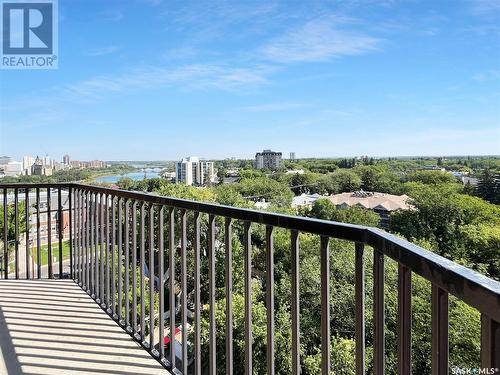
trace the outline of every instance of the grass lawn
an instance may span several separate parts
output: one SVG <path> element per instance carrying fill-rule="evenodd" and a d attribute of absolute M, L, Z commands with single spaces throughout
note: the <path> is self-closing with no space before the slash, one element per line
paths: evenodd
<path fill-rule="evenodd" d="M 41 265 L 48 265 L 48 245 L 41 245 Z M 70 254 L 70 250 L 69 241 L 63 241 L 62 245 L 62 254 L 63 260 L 69 258 Z M 52 244 L 52 256 L 56 258 L 57 262 L 59 259 L 59 247 L 58 242 Z M 35 246 L 32 250 L 32 254 L 35 264 L 37 264 L 37 249 Z"/>

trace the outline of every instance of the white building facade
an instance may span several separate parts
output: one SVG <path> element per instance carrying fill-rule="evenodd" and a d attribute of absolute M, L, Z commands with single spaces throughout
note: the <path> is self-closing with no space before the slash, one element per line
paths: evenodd
<path fill-rule="evenodd" d="M 196 157 L 189 157 L 184 159 L 176 164 L 176 183 L 183 183 L 187 185 L 206 185 L 214 182 L 215 177 L 214 168 L 214 163 L 212 162 L 201 160 Z"/>

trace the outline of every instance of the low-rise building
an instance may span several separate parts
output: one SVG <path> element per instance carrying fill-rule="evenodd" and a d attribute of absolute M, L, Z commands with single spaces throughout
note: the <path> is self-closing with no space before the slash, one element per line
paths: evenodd
<path fill-rule="evenodd" d="M 16 177 L 22 174 L 23 174 L 23 162 L 11 161 L 4 165 L 4 172 L 5 176 L 10 177 Z"/>
<path fill-rule="evenodd" d="M 315 201 L 322 197 L 320 194 L 306 194 L 304 193 L 299 196 L 295 196 L 292 200 L 291 206 L 294 208 L 304 207 L 311 208 Z"/>
<path fill-rule="evenodd" d="M 301 175 L 305 173 L 306 172 L 302 169 L 298 169 L 296 170 L 288 170 L 287 169 L 286 174 L 297 174 Z"/>
<path fill-rule="evenodd" d="M 361 191 L 343 193 L 330 196 L 327 198 L 339 209 L 346 209 L 352 207 L 360 207 L 372 210 L 380 216 L 380 226 L 386 228 L 389 227 L 390 215 L 393 211 L 410 209 L 412 207 L 408 204 L 409 196 L 405 195 L 396 195 L 374 192 L 366 192 L 361 190 Z"/>
<path fill-rule="evenodd" d="M 472 177 L 468 176 L 463 176 L 462 175 L 461 180 L 464 186 L 465 185 L 477 186 L 479 182 L 479 179 L 477 178 Z"/>

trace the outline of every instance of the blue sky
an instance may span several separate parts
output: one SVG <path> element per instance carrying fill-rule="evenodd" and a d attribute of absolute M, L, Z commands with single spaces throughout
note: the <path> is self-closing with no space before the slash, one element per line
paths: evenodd
<path fill-rule="evenodd" d="M 0 71 L 0 153 L 18 157 L 27 154 L 49 155 L 59 158 L 67 152 L 75 159 L 136 160 L 174 160 L 190 154 L 208 158 L 250 157 L 263 148 L 296 153 L 298 157 L 433 155 L 500 154 L 500 2 L 496 0 L 409 0 L 265 1 L 59 0 L 59 70 Z"/>

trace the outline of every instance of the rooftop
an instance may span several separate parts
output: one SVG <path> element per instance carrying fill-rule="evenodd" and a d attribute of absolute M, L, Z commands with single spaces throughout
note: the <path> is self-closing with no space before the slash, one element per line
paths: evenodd
<path fill-rule="evenodd" d="M 347 207 L 360 206 L 369 209 L 380 209 L 388 211 L 392 211 L 402 209 L 409 209 L 412 207 L 407 203 L 410 197 L 406 195 L 396 195 L 374 192 L 356 191 L 358 192 L 347 192 L 329 196 L 328 199 L 337 206 L 349 206 Z"/>

